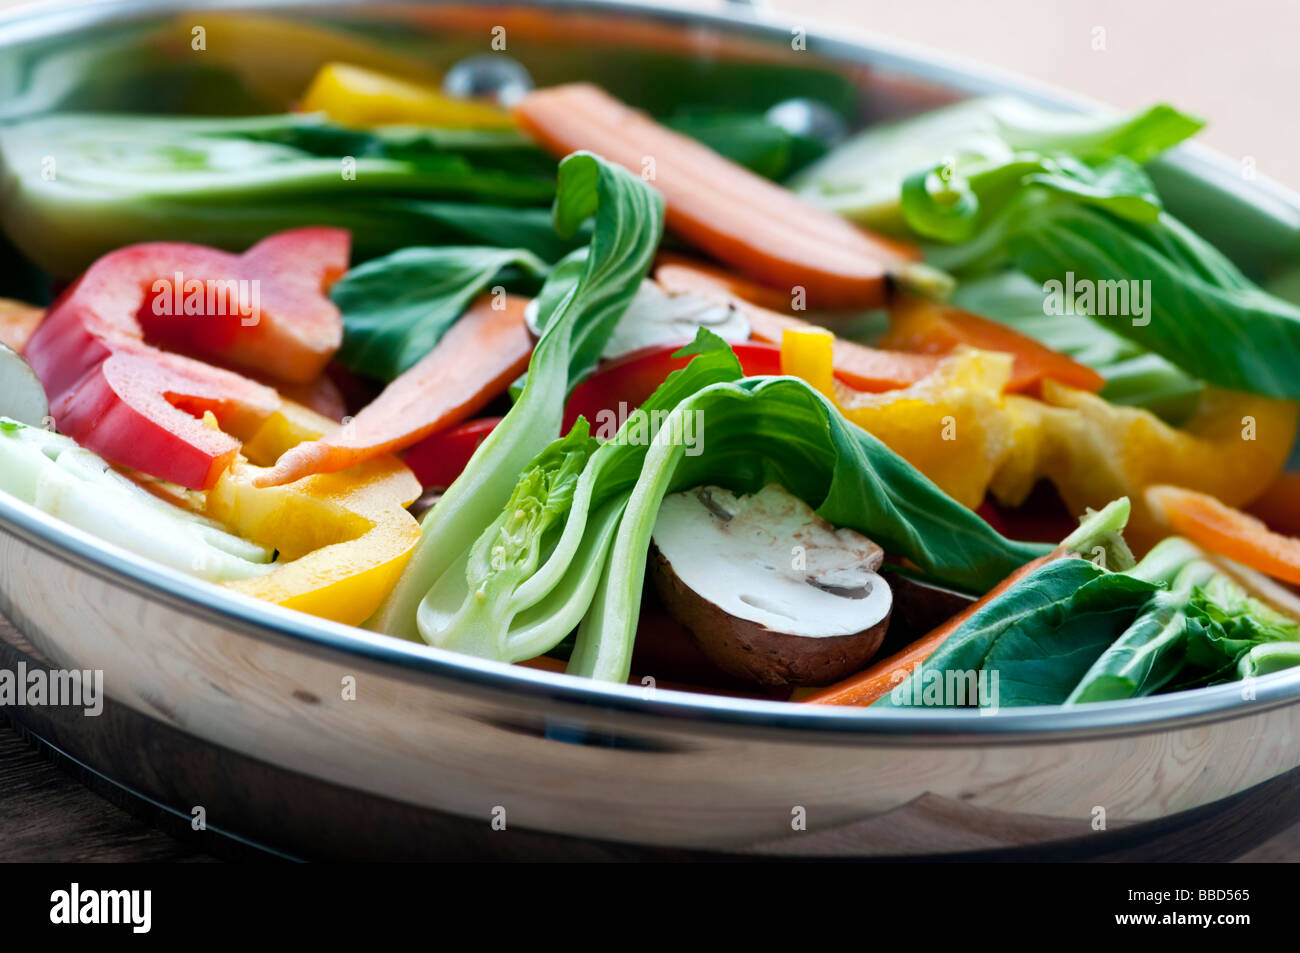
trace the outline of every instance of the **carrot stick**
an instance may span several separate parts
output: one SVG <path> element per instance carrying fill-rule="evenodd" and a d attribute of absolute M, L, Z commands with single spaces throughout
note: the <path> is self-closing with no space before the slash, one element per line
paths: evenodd
<path fill-rule="evenodd" d="M 515 115 L 522 128 L 557 157 L 585 148 L 644 177 L 665 195 L 667 228 L 761 284 L 789 292 L 797 286 L 805 288 L 811 307 L 875 307 L 885 302 L 888 275 L 920 257 L 916 248 L 873 235 L 831 213 L 808 205 L 792 193 L 726 159 L 696 141 L 668 129 L 592 85 L 579 83 L 535 91 L 515 106 Z"/>
<path fill-rule="evenodd" d="M 338 471 L 382 455 L 402 450 L 432 433 L 468 419 L 506 389 L 526 368 L 534 345 L 523 320 L 527 299 L 510 296 L 502 310 L 493 307 L 490 295 L 478 299 L 424 358 L 389 384 L 379 396 L 348 423 L 319 440 L 301 443 L 280 457 L 275 466 L 256 480 L 258 486 L 277 486 L 311 474 Z"/>
<path fill-rule="evenodd" d="M 1155 517 L 1176 533 L 1187 537 L 1203 548 L 1265 574 L 1292 584 L 1300 584 L 1300 538 L 1274 532 L 1255 517 L 1226 505 L 1210 495 L 1171 485 L 1152 485 L 1145 490 L 1147 504 Z"/>
<path fill-rule="evenodd" d="M 786 329 L 806 330 L 817 325 L 789 314 L 783 314 L 755 302 L 750 294 L 756 287 L 739 278 L 730 278 L 723 272 L 676 260 L 659 266 L 654 279 L 669 292 L 689 292 L 736 307 L 743 312 L 750 324 L 752 339 L 780 345 Z M 876 393 L 910 386 L 933 373 L 940 360 L 934 356 L 876 349 L 836 337 L 833 347 L 833 367 L 836 378 L 855 390 Z M 758 288 L 765 295 L 773 294 L 770 289 Z"/>
<path fill-rule="evenodd" d="M 975 602 L 939 626 L 893 655 L 846 679 L 797 700 L 812 704 L 851 706 L 866 706 L 885 696 L 931 655 L 973 614 L 1045 563 L 1067 556 L 1069 551 L 1062 547 L 1023 565 Z"/>
<path fill-rule="evenodd" d="M 21 352 L 31 334 L 44 316 L 44 309 L 11 299 L 0 299 L 0 343 L 5 344 L 13 350 Z"/>
<path fill-rule="evenodd" d="M 879 343 L 886 348 L 932 354 L 945 354 L 960 345 L 1012 354 L 1014 358 L 1013 373 L 1005 391 L 1039 393 L 1043 379 L 1053 379 L 1072 387 L 1096 393 L 1105 383 L 1104 378 L 1095 371 L 998 322 L 928 299 L 913 297 L 894 302 L 890 309 L 891 326 Z"/>
<path fill-rule="evenodd" d="M 1250 513 L 1263 521 L 1273 530 L 1300 537 L 1300 473 L 1283 473 L 1247 508 Z"/>

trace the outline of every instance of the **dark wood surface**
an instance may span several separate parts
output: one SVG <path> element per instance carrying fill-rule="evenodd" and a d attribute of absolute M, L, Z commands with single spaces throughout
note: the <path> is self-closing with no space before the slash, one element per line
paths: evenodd
<path fill-rule="evenodd" d="M 41 747 L 24 736 L 0 714 L 0 861 L 83 862 L 189 862 L 214 860 L 212 856 L 157 829 L 117 803 L 113 803 L 83 785 L 66 766 Z M 1245 861 L 1288 862 L 1300 860 L 1300 825 L 1296 825 L 1240 858 Z M 0 617 L 0 635 L 14 641 L 22 641 L 4 619 Z"/>

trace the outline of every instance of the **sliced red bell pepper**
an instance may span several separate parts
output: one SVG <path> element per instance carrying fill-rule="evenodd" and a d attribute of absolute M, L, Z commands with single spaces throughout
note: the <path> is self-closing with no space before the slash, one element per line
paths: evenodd
<path fill-rule="evenodd" d="M 584 416 L 590 424 L 595 422 L 597 414 L 603 411 L 617 411 L 622 403 L 630 410 L 640 406 L 652 394 L 671 372 L 684 367 L 690 360 L 690 356 L 676 357 L 672 356 L 689 342 L 684 341 L 676 344 L 650 346 L 603 363 L 586 379 L 573 389 L 566 407 L 563 429 L 566 433 L 578 416 Z M 780 375 L 780 347 L 756 342 L 743 342 L 730 345 L 740 361 L 742 369 L 747 376 Z"/>
<path fill-rule="evenodd" d="M 58 430 L 111 461 L 193 489 L 209 489 L 237 455 L 241 442 L 222 430 L 247 435 L 281 403 L 275 391 L 230 372 L 187 358 L 141 346 L 116 350 L 51 402 L 51 412 Z M 224 430 L 211 429 L 200 419 L 205 411 L 211 411 Z"/>
<path fill-rule="evenodd" d="M 146 273 L 153 272 L 149 295 L 138 312 L 140 325 L 149 339 L 170 349 L 185 352 L 231 368 L 252 371 L 289 383 L 308 383 L 319 376 L 342 342 L 342 319 L 325 292 L 349 267 L 350 234 L 344 229 L 308 226 L 271 235 L 239 256 L 203 248 L 205 256 L 188 257 L 196 246 L 143 245 L 116 254 L 141 253 L 132 263 Z M 157 258 L 168 259 L 177 248 L 187 250 L 171 272 L 157 272 Z M 230 291 L 245 296 L 236 302 L 221 296 Z M 202 290 L 203 301 L 194 301 L 192 291 Z M 147 248 L 156 261 L 142 257 Z"/>
<path fill-rule="evenodd" d="M 414 473 L 424 488 L 449 487 L 461 473 L 479 446 L 503 418 L 499 417 L 486 417 L 472 420 L 433 434 L 410 447 L 403 455 L 403 460 Z"/>
<path fill-rule="evenodd" d="M 208 489 L 237 452 L 239 441 L 280 405 L 276 391 L 236 373 L 154 347 L 145 336 L 229 363 L 249 365 L 273 377 L 309 381 L 317 378 L 341 339 L 341 319 L 324 294 L 325 285 L 346 265 L 348 233 L 335 229 L 307 228 L 272 236 L 241 256 L 181 243 L 147 243 L 106 254 L 62 294 L 27 342 L 24 353 L 46 389 L 58 429 L 112 461 L 191 488 Z M 242 314 L 225 294 L 238 281 L 258 282 L 244 300 L 257 305 L 256 314 Z M 211 431 L 197 418 L 210 409 L 229 436 Z"/>

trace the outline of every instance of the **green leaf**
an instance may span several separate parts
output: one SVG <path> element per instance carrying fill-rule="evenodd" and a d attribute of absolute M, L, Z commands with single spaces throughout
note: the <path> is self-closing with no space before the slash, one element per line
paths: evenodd
<path fill-rule="evenodd" d="M 804 197 L 876 229 L 906 235 L 907 229 L 900 204 L 904 180 L 920 171 L 944 167 L 993 170 L 1016 163 L 1017 152 L 1057 157 L 1068 156 L 1090 166 L 1121 156 L 1141 165 L 1197 132 L 1204 123 L 1165 104 L 1119 116 L 1068 112 L 1042 108 L 1008 96 L 976 99 L 895 122 L 873 126 L 844 143 L 796 176 L 790 184 Z"/>
<path fill-rule="evenodd" d="M 1255 287 L 1215 249 L 1165 212 L 1155 223 L 1143 224 L 1120 220 L 1100 209 L 1068 203 L 1047 203 L 1029 211 L 1008 237 L 1007 249 L 1016 266 L 1038 281 L 1092 282 L 1096 288 L 1129 288 L 1134 281 L 1144 302 L 1143 313 L 1093 314 L 1093 319 L 1106 328 L 1163 357 L 1192 376 L 1228 388 L 1288 399 L 1300 398 L 1300 309 Z"/>
<path fill-rule="evenodd" d="M 1060 705 L 1118 635 L 1128 629 L 1136 613 L 1157 594 L 1154 584 L 1125 573 L 1108 573 L 1086 583 L 1053 608 L 1026 619 L 997 639 L 981 665 L 986 671 L 997 674 L 995 699 L 980 699 L 983 706 Z M 1059 622 L 1052 619 L 1059 612 Z"/>
<path fill-rule="evenodd" d="M 1179 690 L 1233 678 L 1240 660 L 1258 644 L 1295 640 L 1300 634 L 1300 625 L 1258 602 L 1204 558 L 1202 551 L 1176 536 L 1157 545 L 1134 571 L 1135 576 L 1170 586 L 1154 596 L 1129 628 L 1097 660 L 1070 694 L 1066 704 L 1085 703 L 1143 696 L 1171 688 Z"/>
<path fill-rule="evenodd" d="M 929 658 L 892 691 L 874 704 L 879 707 L 903 707 L 917 704 L 947 706 L 973 703 L 966 687 L 984 671 L 980 704 L 985 707 L 1061 703 L 1079 679 L 1158 587 L 1125 573 L 1111 573 L 1082 558 L 1062 558 L 1043 564 L 967 618 Z"/>
<path fill-rule="evenodd" d="M 987 588 L 1025 562 L 1042 554 L 1047 547 L 1006 540 L 975 514 L 954 501 L 885 445 L 845 420 L 825 398 L 800 379 L 768 377 L 713 383 L 677 404 L 655 435 L 633 486 L 591 608 L 581 625 L 568 671 L 589 677 L 616 680 L 627 678 L 639 614 L 646 555 L 663 495 L 703 484 L 717 484 L 746 494 L 774 481 L 816 507 L 818 514 L 833 524 L 856 529 L 880 543 L 887 551 L 910 560 L 940 582 L 967 588 Z"/>
<path fill-rule="evenodd" d="M 527 144 L 482 141 L 465 135 L 432 130 L 367 133 L 331 124 L 320 116 L 296 114 L 218 119 L 110 114 L 59 114 L 22 121 L 0 129 L 0 161 L 10 186 L 0 217 L 14 244 L 46 270 L 70 278 L 107 251 L 138 241 L 180 240 L 240 250 L 273 231 L 304 225 L 335 225 L 352 229 L 356 253 L 363 258 L 409 245 L 427 245 L 442 237 L 499 244 L 503 235 L 552 261 L 572 246 L 549 233 L 545 249 L 535 233 L 538 221 L 550 231 L 541 206 L 554 198 L 554 166 Z M 488 205 L 476 223 L 462 223 L 456 211 Z M 511 223 L 529 226 L 527 236 L 501 228 Z"/>
<path fill-rule="evenodd" d="M 1155 594 L 1133 622 L 1096 660 L 1080 678 L 1064 703 L 1073 704 L 1136 697 L 1156 692 L 1175 678 L 1184 665 L 1187 639 L 1201 624 L 1186 613 L 1187 603 L 1195 587 L 1214 575 L 1214 567 L 1201 558 L 1201 552 L 1181 538 L 1170 538 L 1158 544 L 1134 570 L 1133 575 L 1152 583 L 1170 587 Z"/>
<path fill-rule="evenodd" d="M 409 248 L 353 268 L 331 288 L 330 297 L 343 314 L 344 340 L 337 359 L 350 370 L 389 381 L 408 369 L 431 350 L 477 295 L 502 278 L 509 268 L 537 281 L 545 277 L 550 268 L 528 250 L 471 246 L 444 246 L 433 248 Z"/>
<path fill-rule="evenodd" d="M 1003 161 L 934 166 L 906 176 L 902 186 L 901 209 L 905 224 L 920 236 L 950 244 L 969 240 L 1025 190 L 1035 189 L 1064 194 L 1083 204 L 1095 205 L 1121 217 L 1141 222 L 1155 221 L 1162 208 L 1152 182 L 1136 163 L 1120 155 L 1092 167 L 1066 154 L 1052 155 L 1018 151 Z"/>
<path fill-rule="evenodd" d="M 1099 372 L 1107 381 L 1100 395 L 1110 403 L 1143 408 L 1177 426 L 1193 412 L 1205 386 L 1158 355 L 1146 351 L 1135 342 L 1105 329 L 1081 310 L 1075 313 L 1047 314 L 1047 295 L 1042 286 L 1020 271 L 1010 270 L 988 274 L 959 283 L 951 299 L 956 306 L 998 321 Z"/>

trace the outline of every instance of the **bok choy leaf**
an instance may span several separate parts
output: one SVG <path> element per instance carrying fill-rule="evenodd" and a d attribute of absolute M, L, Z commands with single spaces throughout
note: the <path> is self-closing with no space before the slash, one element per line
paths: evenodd
<path fill-rule="evenodd" d="M 1104 327 L 1161 356 L 1194 377 L 1227 388 L 1287 399 L 1300 399 L 1300 309 L 1254 285 L 1220 252 L 1166 212 L 1148 224 L 1122 220 L 1100 209 L 1070 202 L 1050 201 L 1030 205 L 1009 229 L 1004 243 L 1014 265 L 1038 281 L 1085 281 L 1102 288 L 1124 286 L 1137 281 L 1145 289 L 1146 313 L 1094 314 L 1094 319 Z"/>
<path fill-rule="evenodd" d="M 915 117 L 871 127 L 840 146 L 795 177 L 790 183 L 803 197 L 878 230 L 906 234 L 904 183 L 909 177 L 942 169 L 966 179 L 972 175 L 982 184 L 973 193 L 1003 192 L 1026 174 L 1052 174 L 1054 164 L 1064 163 L 1062 186 L 1073 176 L 1083 177 L 1074 187 L 1083 191 L 1100 186 L 1105 192 L 1135 192 L 1124 182 L 1086 183 L 1089 173 L 1080 170 L 1075 162 L 1091 167 L 1119 157 L 1141 165 L 1200 130 L 1204 123 L 1165 104 L 1125 115 L 1109 116 L 1044 109 L 1009 96 L 973 100 Z M 1128 176 L 1128 169 L 1118 169 L 1106 176 Z"/>
<path fill-rule="evenodd" d="M 1098 371 L 1107 381 L 1100 395 L 1112 404 L 1144 408 L 1177 427 L 1193 412 L 1205 386 L 1160 356 L 1096 323 L 1084 310 L 1075 309 L 1075 313 L 1047 313 L 1047 295 L 1042 286 L 1023 273 L 1014 269 L 976 277 L 958 284 L 951 299 L 955 305 L 1000 322 Z"/>
<path fill-rule="evenodd" d="M 554 196 L 554 166 L 532 146 L 517 140 L 435 130 L 354 131 L 316 116 L 299 114 L 245 118 L 196 118 L 101 114 L 60 114 L 16 122 L 0 131 L 0 157 L 7 190 L 0 217 L 13 243 L 40 266 L 60 277 L 73 277 L 104 253 L 138 241 L 179 240 L 240 251 L 274 231 L 305 225 L 336 225 L 352 231 L 355 257 L 364 259 L 412 245 L 484 243 L 499 244 L 502 236 L 552 262 L 575 246 L 552 232 L 544 207 Z"/>

